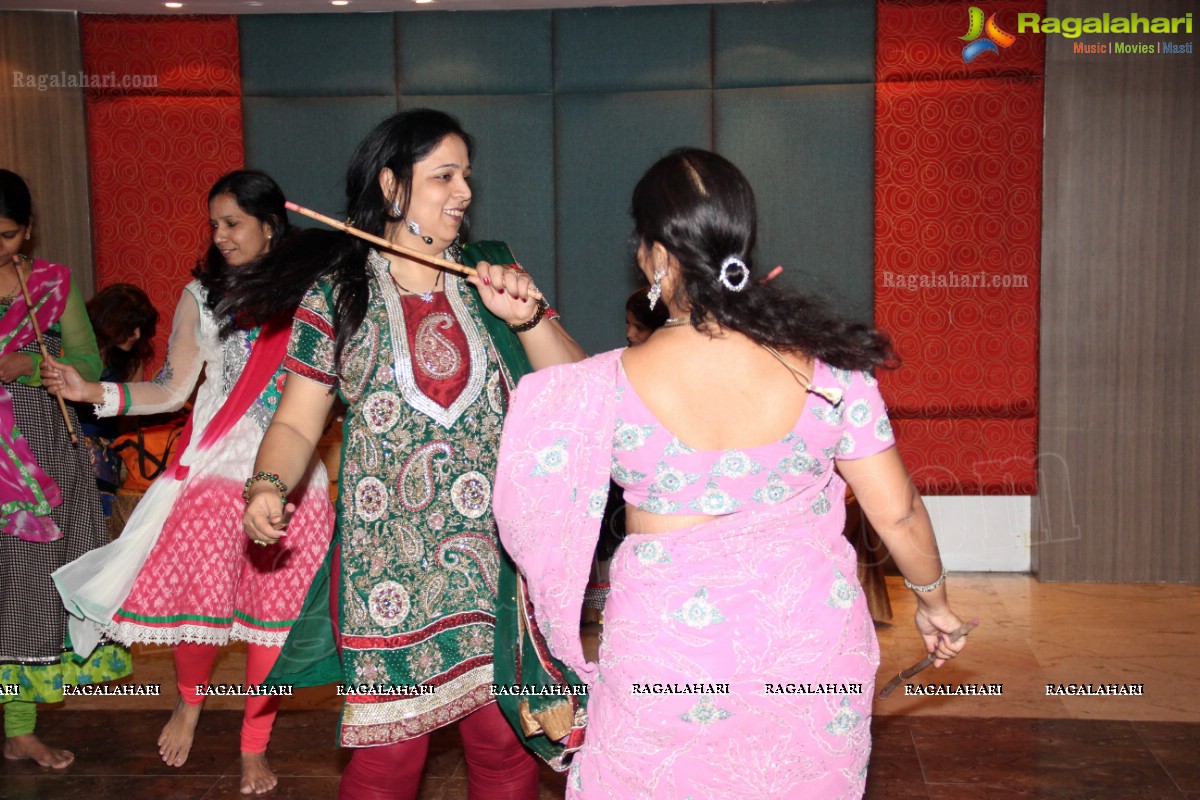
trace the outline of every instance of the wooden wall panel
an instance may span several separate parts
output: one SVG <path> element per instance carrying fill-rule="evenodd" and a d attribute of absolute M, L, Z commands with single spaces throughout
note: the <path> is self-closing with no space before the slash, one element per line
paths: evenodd
<path fill-rule="evenodd" d="M 1035 510 L 1033 566 L 1042 581 L 1200 582 L 1200 412 L 1200 360 L 1195 323 L 1200 305 L 1200 123 L 1200 57 L 1194 54 L 1076 54 L 1070 39 L 1047 35 L 1041 354 L 1040 494 Z M 1095 4 L 1081 0 L 1051 0 L 1046 14 L 1060 18 L 1095 15 Z M 1181 16 L 1196 9 L 1192 0 L 1164 0 L 1151 5 L 1153 16 Z M 1146 3 L 1118 0 L 1103 7 L 1111 16 L 1148 15 Z M 1191 36 L 1089 37 L 1130 41 L 1191 40 Z"/>
<path fill-rule="evenodd" d="M 60 84 L 68 77 L 77 83 L 82 67 L 77 15 L 70 13 L 0 11 L 0 166 L 19 173 L 29 183 L 34 201 L 35 227 L 32 254 L 71 267 L 73 278 L 86 298 L 91 296 L 94 287 L 83 88 L 51 88 L 51 79 Z M 44 91 L 25 85 L 32 79 L 34 84 L 43 78 Z"/>

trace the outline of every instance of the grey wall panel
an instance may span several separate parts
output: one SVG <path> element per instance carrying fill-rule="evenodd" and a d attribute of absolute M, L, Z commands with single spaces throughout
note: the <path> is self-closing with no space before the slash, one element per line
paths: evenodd
<path fill-rule="evenodd" d="M 746 4 L 713 7 L 715 40 L 714 88 L 758 87 L 832 83 L 874 82 L 875 4 L 874 0 L 814 0 L 810 2 L 754 5 Z"/>
<path fill-rule="evenodd" d="M 239 41 L 242 70 L 243 96 L 393 95 L 395 70 L 392 14 L 287 14 L 283 15 L 247 15 L 239 17 Z"/>
<path fill-rule="evenodd" d="M 345 204 L 344 191 L 345 170 L 356 145 L 378 122 L 396 111 L 394 97 L 292 98 L 244 97 L 243 102 L 246 167 L 264 170 L 277 180 L 290 200 L 337 218 L 342 218 Z M 307 226 L 317 223 L 292 215 L 295 223 Z"/>
<path fill-rule="evenodd" d="M 760 266 L 784 265 L 784 283 L 828 296 L 840 311 L 868 323 L 873 320 L 874 142 L 874 85 L 842 85 L 715 91 L 715 149 L 738 165 L 752 182 L 756 195 L 760 224 L 756 259 Z"/>
<path fill-rule="evenodd" d="M 399 90 L 401 94 L 430 95 L 463 95 L 548 93 L 552 91 L 551 54 L 551 11 L 529 11 L 525 12 L 496 12 L 395 14 Z"/>
<path fill-rule="evenodd" d="M 783 280 L 835 295 L 841 307 L 865 319 L 871 318 L 873 100 L 868 82 L 873 74 L 873 6 L 864 0 L 841 4 L 816 2 L 740 7 L 684 6 L 542 11 L 331 16 L 253 16 L 241 20 L 247 164 L 274 174 L 293 199 L 336 216 L 341 214 L 343 170 L 358 139 L 395 108 L 436 107 L 456 115 L 477 139 L 471 236 L 506 239 L 562 312 L 571 331 L 592 353 L 623 344 L 623 299 L 637 285 L 626 244 L 630 193 L 638 177 L 657 158 L 677 145 L 714 147 L 743 167 L 754 183 L 760 202 L 760 258 L 789 267 Z M 796 197 L 820 197 L 814 208 L 799 208 Z M 724 86 L 750 88 L 713 92 L 714 71 Z"/>
<path fill-rule="evenodd" d="M 558 210 L 559 303 L 569 329 L 590 354 L 624 345 L 624 300 L 637 285 L 626 242 L 633 227 L 628 212 L 634 183 L 653 162 L 673 148 L 681 146 L 710 147 L 711 93 L 706 91 L 656 92 L 602 95 L 559 95 L 556 110 L 556 163 Z"/>
<path fill-rule="evenodd" d="M 476 141 L 472 181 L 473 199 L 468 215 L 472 239 L 500 239 L 508 242 L 522 265 L 532 273 L 552 304 L 556 304 L 554 245 L 553 114 L 551 97 L 547 95 L 493 96 L 404 97 L 402 108 L 425 106 L 440 109 L 458 117 L 464 128 Z"/>
<path fill-rule="evenodd" d="M 672 6 L 667 7 L 599 8 L 557 11 L 554 18 L 555 88 L 557 92 L 594 92 L 699 89 L 711 87 L 711 12 L 708 6 Z"/>

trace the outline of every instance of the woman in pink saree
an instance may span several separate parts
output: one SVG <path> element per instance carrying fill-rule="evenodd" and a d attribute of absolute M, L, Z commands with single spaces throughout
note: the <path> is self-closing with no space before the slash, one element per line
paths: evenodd
<path fill-rule="evenodd" d="M 850 546 L 843 537 L 845 481 L 849 483 L 918 597 L 917 629 L 940 666 L 966 643 L 948 638 L 962 623 L 948 606 L 943 569 L 928 516 L 897 454 L 886 412 L 871 371 L 891 357 L 886 338 L 868 327 L 839 320 L 814 301 L 753 278 L 751 260 L 756 228 L 753 192 L 737 167 L 711 152 L 679 149 L 650 168 L 632 198 L 640 267 L 653 284 L 651 296 L 667 305 L 671 319 L 643 345 L 525 376 L 512 400 L 503 439 L 493 504 L 502 541 L 523 574 L 537 624 L 553 653 L 589 684 L 586 739 L 572 762 L 567 798 L 857 798 L 863 793 L 870 748 L 870 715 L 878 648 Z M 628 537 L 613 559 L 599 663 L 585 662 L 578 631 L 580 608 L 610 476 L 625 489 Z"/>

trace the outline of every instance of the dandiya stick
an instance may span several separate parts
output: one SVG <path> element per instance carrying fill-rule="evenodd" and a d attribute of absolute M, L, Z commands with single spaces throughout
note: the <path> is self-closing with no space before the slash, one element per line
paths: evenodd
<path fill-rule="evenodd" d="M 23 296 L 26 303 L 28 319 L 32 327 L 44 361 L 48 364 L 51 359 L 36 318 L 32 301 L 25 278 L 22 271 L 20 262 L 14 259 L 14 267 Z M 72 445 L 78 446 L 78 438 L 73 428 L 65 403 L 64 397 L 57 395 L 57 401 L 71 441 Z"/>
<path fill-rule="evenodd" d="M 879 699 L 885 699 L 897 688 L 934 663 L 937 657 L 933 654 L 929 654 L 921 661 L 900 673 L 888 682 L 879 693 Z M 958 642 L 980 623 L 978 619 L 974 619 L 969 622 L 965 623 L 950 635 L 950 643 Z"/>
<path fill-rule="evenodd" d="M 350 225 L 289 201 L 285 201 L 285 208 L 318 221 L 324 224 L 364 240 L 384 249 L 403 255 L 467 276 L 474 276 L 478 274 L 474 268 L 415 250 L 361 230 Z M 531 286 L 531 295 L 539 299 L 543 298 L 542 292 Z"/>
<path fill-rule="evenodd" d="M 342 222 L 289 201 L 284 206 L 288 209 L 316 220 L 324 224 L 374 244 L 382 248 L 468 276 L 473 276 L 477 274 L 476 270 L 470 267 L 423 253 L 361 230 Z"/>

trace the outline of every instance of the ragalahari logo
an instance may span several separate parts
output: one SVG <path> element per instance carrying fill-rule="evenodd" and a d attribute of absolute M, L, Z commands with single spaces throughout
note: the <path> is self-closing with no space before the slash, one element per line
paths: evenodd
<path fill-rule="evenodd" d="M 1001 29 L 996 22 L 994 13 L 988 17 L 985 24 L 985 14 L 980 8 L 972 6 L 968 9 L 969 19 L 969 28 L 967 34 L 958 38 L 969 43 L 964 48 L 962 54 L 965 63 L 969 63 L 984 52 L 991 52 L 999 54 L 999 48 L 1008 48 L 1016 41 L 1016 37 Z M 979 38 L 984 34 L 986 38 Z"/>

